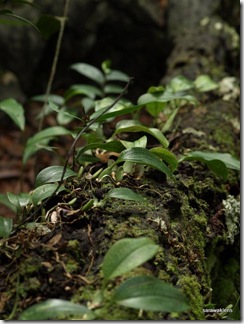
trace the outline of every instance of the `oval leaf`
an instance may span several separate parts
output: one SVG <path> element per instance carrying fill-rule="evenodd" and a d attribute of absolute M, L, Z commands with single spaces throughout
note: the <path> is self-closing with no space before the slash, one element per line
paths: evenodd
<path fill-rule="evenodd" d="M 195 84 L 196 89 L 201 92 L 204 92 L 213 90 L 219 87 L 219 85 L 212 80 L 208 75 L 199 75 L 194 82 Z"/>
<path fill-rule="evenodd" d="M 11 233 L 13 225 L 13 220 L 10 218 L 4 218 L 0 216 L 0 237 L 7 238 Z"/>
<path fill-rule="evenodd" d="M 190 152 L 184 157 L 180 160 L 198 159 L 200 160 L 201 159 L 205 161 L 219 160 L 223 162 L 226 166 L 227 168 L 240 171 L 240 161 L 228 153 L 211 152 L 205 151 L 193 151 L 191 152 Z"/>
<path fill-rule="evenodd" d="M 102 268 L 105 280 L 106 281 L 121 275 L 129 271 L 142 264 L 153 257 L 157 252 L 159 248 L 151 239 L 147 238 L 126 238 L 120 240 L 113 245 L 109 250 L 105 256 L 103 262 Z"/>
<path fill-rule="evenodd" d="M 115 198 L 119 199 L 130 200 L 140 202 L 145 202 L 146 198 L 141 195 L 136 193 L 132 190 L 128 188 L 124 188 L 120 187 L 122 188 L 116 188 L 112 189 L 108 192 L 106 196 L 109 198 Z"/>
<path fill-rule="evenodd" d="M 7 99 L 0 102 L 0 110 L 1 110 L 7 114 L 22 131 L 24 130 L 25 125 L 24 110 L 21 104 L 20 104 L 14 99 Z"/>
<path fill-rule="evenodd" d="M 171 171 L 165 164 L 165 163 L 160 160 L 156 155 L 152 153 L 148 150 L 144 148 L 137 147 L 133 147 L 133 148 L 122 151 L 122 152 L 116 162 L 117 163 L 119 163 L 123 161 L 129 161 L 146 165 L 156 169 L 164 173 L 169 177 L 173 177 L 173 175 Z"/>
<path fill-rule="evenodd" d="M 85 63 L 78 63 L 71 65 L 71 68 L 77 72 L 83 75 L 100 84 L 100 85 L 104 84 L 105 80 L 105 78 L 103 74 L 100 70 L 93 66 Z"/>
<path fill-rule="evenodd" d="M 168 163 L 169 166 L 172 171 L 172 172 L 176 170 L 178 165 L 178 162 L 176 157 L 173 153 L 168 150 L 164 148 L 159 147 L 155 147 L 151 149 L 150 148 L 150 152 L 154 153 L 156 155 L 161 159 Z"/>
<path fill-rule="evenodd" d="M 62 177 L 64 167 L 62 166 L 50 166 L 40 171 L 36 178 L 36 186 L 38 187 L 44 184 L 55 182 L 57 182 L 61 180 L 61 175 Z M 63 179 L 66 179 L 70 177 L 77 176 L 77 173 L 70 169 L 66 169 L 66 171 Z"/>
<path fill-rule="evenodd" d="M 112 300 L 121 305 L 128 307 L 150 311 L 173 312 L 180 312 L 185 311 L 189 309 L 189 305 L 187 304 L 185 296 L 176 288 L 156 278 L 147 276 L 140 276 L 138 277 L 131 278 L 126 281 L 117 289 L 112 297 Z"/>
<path fill-rule="evenodd" d="M 81 316 L 88 315 L 90 320 L 93 318 L 92 313 L 89 309 L 82 305 L 79 305 L 65 300 L 53 299 L 49 299 L 45 301 L 32 306 L 28 308 L 19 316 L 19 320 L 49 320 L 71 316 Z"/>
<path fill-rule="evenodd" d="M 57 188 L 57 184 L 44 184 L 33 190 L 31 195 L 33 204 L 36 205 L 43 200 L 49 197 L 55 192 Z M 58 189 L 57 193 L 63 190 L 65 190 L 65 188 L 66 187 L 62 186 Z"/>

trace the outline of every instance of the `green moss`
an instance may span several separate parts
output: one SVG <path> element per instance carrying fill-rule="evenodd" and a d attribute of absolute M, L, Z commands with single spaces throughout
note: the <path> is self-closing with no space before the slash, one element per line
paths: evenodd
<path fill-rule="evenodd" d="M 189 300 L 189 302 L 191 309 L 189 313 L 190 320 L 204 320 L 205 318 L 203 311 L 204 305 L 203 297 L 201 293 L 201 286 L 198 281 L 196 276 L 192 275 L 194 276 L 181 276 L 177 283 L 177 285 L 181 287 L 182 291 L 185 293 Z"/>
<path fill-rule="evenodd" d="M 19 273 L 24 276 L 31 275 L 38 272 L 38 270 L 42 267 L 40 259 L 36 257 L 30 257 L 28 258 L 22 262 L 19 269 Z"/>

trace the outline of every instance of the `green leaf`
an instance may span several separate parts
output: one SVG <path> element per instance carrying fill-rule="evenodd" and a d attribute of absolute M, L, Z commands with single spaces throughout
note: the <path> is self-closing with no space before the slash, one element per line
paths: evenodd
<path fill-rule="evenodd" d="M 59 126 L 54 126 L 43 130 L 39 132 L 29 139 L 26 144 L 23 156 L 23 164 L 26 164 L 27 161 L 30 156 L 36 152 L 41 149 L 51 140 L 58 136 L 67 135 L 71 135 L 71 131 L 63 127 Z"/>
<path fill-rule="evenodd" d="M 172 312 L 180 312 L 188 310 L 189 306 L 184 295 L 176 288 L 156 278 L 147 276 L 139 276 L 137 277 L 133 277 L 129 279 L 123 283 L 116 289 L 114 295 L 112 296 L 112 300 L 117 303 L 124 306 L 149 311 Z"/>
<path fill-rule="evenodd" d="M 179 161 L 193 159 L 198 159 L 198 158 L 206 161 L 219 160 L 223 162 L 226 166 L 227 168 L 235 170 L 240 171 L 240 161 L 236 158 L 231 155 L 232 154 L 226 153 L 213 152 L 203 151 L 194 151 L 190 152 Z"/>
<path fill-rule="evenodd" d="M 119 199 L 130 200 L 140 202 L 145 202 L 146 200 L 146 198 L 141 195 L 136 193 L 132 190 L 128 188 L 125 188 L 121 187 L 119 188 L 115 188 L 110 190 L 106 195 L 106 197 L 111 198 L 115 198 Z"/>
<path fill-rule="evenodd" d="M 10 236 L 13 226 L 13 220 L 10 218 L 5 218 L 0 216 L 0 237 L 6 238 Z"/>
<path fill-rule="evenodd" d="M 5 11 L 1 11 L 0 14 L 11 17 L 12 18 L 16 19 L 25 24 L 27 24 L 33 27 L 36 31 L 40 32 L 38 28 L 30 21 L 20 16 L 13 13 L 9 10 L 3 10 Z"/>
<path fill-rule="evenodd" d="M 224 181 L 226 181 L 228 176 L 228 170 L 226 166 L 223 161 L 217 160 L 212 160 L 207 162 L 208 167 L 218 176 L 223 178 Z"/>
<path fill-rule="evenodd" d="M 55 182 L 57 182 L 61 180 L 61 178 L 64 168 L 63 166 L 50 166 L 40 171 L 36 178 L 36 186 L 38 187 L 44 184 Z M 77 173 L 72 170 L 67 168 L 65 172 L 64 179 L 68 179 L 66 178 L 77 176 Z"/>
<path fill-rule="evenodd" d="M 7 100 L 0 101 L 0 110 L 1 110 L 7 114 L 22 131 L 24 130 L 25 126 L 24 110 L 21 104 L 20 104 L 14 99 L 5 99 Z"/>
<path fill-rule="evenodd" d="M 166 92 L 161 95 L 158 95 L 149 93 L 143 94 L 143 95 L 139 97 L 138 102 L 139 105 L 146 105 L 150 103 L 163 102 L 168 102 L 176 100 L 185 100 L 195 105 L 199 102 L 197 100 L 194 96 L 185 94 L 186 93 L 182 92 L 173 93 Z"/>
<path fill-rule="evenodd" d="M 31 196 L 33 204 L 36 205 L 43 200 L 51 196 L 56 190 L 58 185 L 56 184 L 45 184 L 39 186 L 34 190 L 32 191 Z M 66 187 L 62 186 L 58 189 L 57 193 L 61 192 L 62 191 L 66 189 L 64 188 Z"/>
<path fill-rule="evenodd" d="M 97 111 L 96 111 L 91 115 L 91 119 L 94 119 L 100 116 L 97 120 L 97 122 L 102 122 L 114 117 L 115 117 L 131 113 L 141 108 L 143 105 L 133 105 L 129 106 L 125 106 L 125 108 L 119 110 L 108 112 L 104 114 L 102 113 L 108 108 L 106 107 L 102 108 Z"/>
<path fill-rule="evenodd" d="M 111 84 L 107 84 L 104 88 L 105 95 L 106 94 L 120 94 L 123 90 L 123 88 L 119 86 Z"/>
<path fill-rule="evenodd" d="M 23 312 L 19 315 L 19 320 L 51 320 L 65 317 L 66 318 L 70 316 L 84 316 L 83 319 L 89 318 L 90 319 L 94 318 L 93 313 L 87 307 L 70 302 L 65 300 L 53 299 L 49 299 L 39 303 L 28 308 Z"/>
<path fill-rule="evenodd" d="M 17 211 L 17 207 L 10 202 L 7 195 L 5 194 L 0 194 L 0 203 L 6 206 L 16 213 Z"/>
<path fill-rule="evenodd" d="M 178 162 L 176 157 L 173 153 L 168 150 L 164 148 L 159 147 L 155 147 L 151 149 L 150 148 L 150 152 L 154 153 L 156 155 L 161 159 L 168 163 L 169 166 L 173 173 L 177 168 L 178 166 Z"/>
<path fill-rule="evenodd" d="M 138 124 L 137 124 L 132 120 L 124 120 L 122 121 L 117 123 L 115 133 L 114 131 L 114 135 L 115 135 L 126 132 L 144 132 L 149 134 L 156 138 L 160 143 L 163 147 L 168 147 L 169 143 L 165 136 L 162 133 L 159 129 L 155 128 L 149 128 L 145 126 Z"/>
<path fill-rule="evenodd" d="M 10 192 L 7 192 L 7 196 L 11 204 L 17 208 L 17 212 L 18 211 L 23 207 L 30 203 L 30 195 L 27 193 L 14 194 Z"/>
<path fill-rule="evenodd" d="M 73 85 L 65 92 L 64 97 L 67 102 L 70 98 L 71 98 L 78 95 L 83 95 L 90 98 L 90 99 L 94 99 L 97 97 L 102 97 L 103 95 L 102 91 L 98 88 L 94 86 L 90 85 L 82 84 L 77 84 Z"/>
<path fill-rule="evenodd" d="M 148 103 L 146 106 L 146 108 L 149 113 L 150 114 L 154 117 L 157 117 L 159 113 L 167 107 L 167 103 L 163 102 L 151 102 L 153 103 Z"/>
<path fill-rule="evenodd" d="M 128 238 L 122 239 L 116 242 L 109 250 L 106 254 L 103 261 L 102 268 L 103 273 L 105 281 L 107 281 L 111 279 L 121 275 L 131 270 L 147 261 L 153 257 L 157 252 L 159 248 L 150 238 Z"/>
<path fill-rule="evenodd" d="M 93 66 L 85 63 L 78 63 L 71 65 L 71 69 L 72 69 L 81 74 L 87 77 L 101 85 L 103 85 L 105 82 L 105 78 L 103 74 L 100 70 Z"/>
<path fill-rule="evenodd" d="M 126 149 L 128 149 L 134 147 L 139 147 L 146 148 L 147 144 L 147 138 L 146 136 L 142 136 L 142 137 L 137 140 L 136 140 L 133 142 L 120 140 L 120 141 Z"/>
<path fill-rule="evenodd" d="M 152 153 L 148 150 L 144 148 L 135 147 L 130 149 L 129 149 L 122 151 L 122 152 L 116 162 L 116 164 L 121 162 L 124 161 L 129 161 L 146 165 L 156 169 L 164 173 L 168 176 L 172 178 L 173 176 L 172 172 L 171 171 L 165 164 L 165 163 L 160 160 L 156 155 Z"/>
<path fill-rule="evenodd" d="M 60 23 L 58 19 L 55 18 L 55 16 L 47 15 L 42 15 L 38 20 L 36 24 L 37 27 L 41 33 L 44 38 L 47 39 L 51 37 L 53 35 L 58 31 L 60 27 Z"/>
<path fill-rule="evenodd" d="M 109 70 L 111 71 L 107 74 L 106 75 L 106 80 L 109 81 L 119 81 L 128 82 L 130 78 L 128 75 L 120 71 L 116 70 Z"/>
<path fill-rule="evenodd" d="M 194 87 L 194 83 L 188 79 L 181 75 L 178 76 L 174 77 L 167 86 L 166 88 L 166 92 L 169 87 L 174 93 L 176 92 L 180 92 L 188 90 L 193 88 Z"/>
<path fill-rule="evenodd" d="M 199 75 L 194 82 L 195 86 L 198 91 L 203 92 L 210 91 L 218 88 L 220 86 L 215 82 L 207 75 Z"/>

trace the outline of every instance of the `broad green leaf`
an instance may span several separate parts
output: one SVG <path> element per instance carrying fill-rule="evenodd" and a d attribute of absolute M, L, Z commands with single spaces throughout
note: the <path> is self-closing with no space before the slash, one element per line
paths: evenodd
<path fill-rule="evenodd" d="M 108 112 L 104 114 L 102 113 L 109 107 L 105 107 L 96 111 L 91 115 L 91 119 L 99 118 L 97 120 L 97 122 L 102 122 L 114 117 L 115 117 L 131 113 L 141 108 L 144 105 L 134 105 L 136 106 L 130 105 L 132 106 L 125 106 L 125 108 L 119 110 Z"/>
<path fill-rule="evenodd" d="M 64 300 L 54 299 L 48 299 L 47 301 L 41 302 L 30 307 L 20 314 L 18 320 L 26 321 L 31 320 L 35 321 L 38 320 L 52 320 L 61 318 L 62 319 L 67 318 L 70 316 L 82 316 L 84 320 L 89 317 L 89 319 L 94 318 L 92 311 L 87 308 L 87 307 Z"/>
<path fill-rule="evenodd" d="M 71 65 L 71 69 L 72 69 L 81 74 L 87 77 L 101 85 L 103 85 L 105 82 L 105 78 L 102 72 L 97 68 L 89 64 L 83 63 L 78 63 Z"/>
<path fill-rule="evenodd" d="M 193 88 L 194 87 L 194 83 L 188 79 L 181 75 L 178 76 L 174 77 L 169 83 L 166 88 L 166 91 L 168 87 L 169 88 L 175 93 L 176 92 L 180 92 L 188 90 Z"/>
<path fill-rule="evenodd" d="M 36 205 L 43 200 L 51 196 L 56 190 L 58 185 L 56 184 L 45 184 L 39 186 L 34 190 L 32 191 L 31 196 L 33 204 Z M 62 186 L 58 189 L 57 193 L 61 192 L 62 191 L 66 189 L 64 188 L 66 187 Z"/>
<path fill-rule="evenodd" d="M 172 178 L 174 176 L 173 175 L 170 169 L 166 166 L 164 162 L 163 162 L 154 154 L 148 150 L 144 148 L 135 147 L 130 149 L 129 149 L 122 151 L 122 152 L 116 162 L 117 163 L 119 163 L 123 161 L 129 161 L 137 163 L 143 164 L 156 169 L 164 173 L 168 176 Z"/>
<path fill-rule="evenodd" d="M 231 155 L 232 154 L 226 153 L 213 152 L 203 151 L 194 151 L 190 152 L 185 156 L 180 159 L 180 161 L 184 160 L 195 159 L 201 159 L 205 161 L 219 160 L 223 162 L 226 166 L 227 168 L 236 170 L 240 171 L 240 161 L 236 158 Z"/>
<path fill-rule="evenodd" d="M 5 218 L 0 216 L 0 237 L 7 238 L 11 233 L 13 226 L 13 220 L 10 218 Z"/>
<path fill-rule="evenodd" d="M 132 190 L 128 188 L 125 188 L 121 187 L 119 188 L 115 188 L 110 190 L 106 195 L 106 197 L 110 198 L 114 198 L 126 200 L 130 200 L 140 202 L 145 202 L 146 200 L 146 198 L 141 195 L 136 193 Z"/>
<path fill-rule="evenodd" d="M 17 207 L 10 202 L 8 196 L 5 194 L 0 194 L 0 204 L 2 204 L 6 206 L 16 213 L 17 211 Z"/>
<path fill-rule="evenodd" d="M 128 75 L 120 71 L 116 70 L 109 70 L 111 71 L 107 74 L 106 75 L 106 80 L 109 81 L 119 81 L 128 82 L 130 78 Z"/>
<path fill-rule="evenodd" d="M 111 84 L 107 84 L 104 88 L 105 95 L 106 94 L 120 94 L 123 90 L 123 88 L 119 86 Z"/>
<path fill-rule="evenodd" d="M 36 186 L 38 187 L 44 184 L 56 182 L 60 181 L 63 173 L 64 167 L 62 166 L 50 166 L 40 171 L 36 178 Z M 77 173 L 72 170 L 67 168 L 64 175 L 64 179 L 68 179 L 66 178 L 77 176 Z"/>
<path fill-rule="evenodd" d="M 178 289 L 154 277 L 144 276 L 140 276 L 138 277 L 133 277 L 129 279 L 120 285 L 115 291 L 114 295 L 112 296 L 112 300 L 117 303 L 124 306 L 148 311 L 171 312 L 180 312 L 188 310 L 189 306 L 183 293 Z"/>
<path fill-rule="evenodd" d="M 167 163 L 172 171 L 173 172 L 177 169 L 178 165 L 178 162 L 176 157 L 173 153 L 168 150 L 164 148 L 159 147 L 155 147 L 151 149 L 150 148 L 150 152 L 154 153 L 156 155 L 161 159 Z"/>
<path fill-rule="evenodd" d="M 0 110 L 1 110 L 7 114 L 22 131 L 23 131 L 25 127 L 25 123 L 24 110 L 21 104 L 20 104 L 14 99 L 4 99 L 6 100 L 0 101 Z"/>
<path fill-rule="evenodd" d="M 218 88 L 220 86 L 215 82 L 207 75 L 199 75 L 194 82 L 195 86 L 198 91 L 203 92 L 210 91 Z"/>
<path fill-rule="evenodd" d="M 167 106 L 167 103 L 163 102 L 151 102 L 153 103 L 148 103 L 146 106 L 146 108 L 149 113 L 150 114 L 154 117 L 157 117 L 160 112 L 164 110 Z"/>
<path fill-rule="evenodd" d="M 107 281 L 111 279 L 121 275 L 131 270 L 147 261 L 153 257 L 157 252 L 159 248 L 150 238 L 128 238 L 122 239 L 116 242 L 109 250 L 106 254 L 103 261 L 102 268 L 103 273 L 105 281 Z"/>
<path fill-rule="evenodd" d="M 54 126 L 43 130 L 39 132 L 29 139 L 26 144 L 23 156 L 23 164 L 26 164 L 27 161 L 30 156 L 42 148 L 49 143 L 49 141 L 53 139 L 58 136 L 66 135 L 70 135 L 73 133 L 67 129 L 63 127 L 59 126 Z"/>
<path fill-rule="evenodd" d="M 114 131 L 114 135 L 115 135 L 126 132 L 144 132 L 151 135 L 157 139 L 163 147 L 168 147 L 169 143 L 165 136 L 162 133 L 159 129 L 155 128 L 150 128 L 139 124 L 135 124 L 134 121 L 129 121 L 131 120 L 127 121 L 122 121 L 117 123 L 115 133 Z"/>
<path fill-rule="evenodd" d="M 23 207 L 30 203 L 30 195 L 27 193 L 14 194 L 10 192 L 7 192 L 7 196 L 11 204 L 17 208 L 17 211 L 21 209 Z"/>
<path fill-rule="evenodd" d="M 208 167 L 217 175 L 220 177 L 222 177 L 224 181 L 226 181 L 228 176 L 228 170 L 225 164 L 220 160 L 212 160 L 207 162 Z"/>
<path fill-rule="evenodd" d="M 77 84 L 73 85 L 65 92 L 64 97 L 67 102 L 70 98 L 71 98 L 78 95 L 83 95 L 90 98 L 90 99 L 94 99 L 97 97 L 102 97 L 103 95 L 102 91 L 98 88 L 94 86 L 90 85 L 82 84 Z"/>

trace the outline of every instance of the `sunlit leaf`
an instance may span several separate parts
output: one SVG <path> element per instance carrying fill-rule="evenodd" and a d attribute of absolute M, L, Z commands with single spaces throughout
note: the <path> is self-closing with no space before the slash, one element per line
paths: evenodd
<path fill-rule="evenodd" d="M 83 63 L 76 63 L 72 65 L 71 64 L 71 69 L 72 69 L 81 74 L 87 77 L 101 85 L 103 85 L 105 82 L 105 78 L 102 72 L 97 68 L 89 64 Z"/>
<path fill-rule="evenodd" d="M 44 95 L 37 95 L 32 97 L 31 100 L 36 101 L 45 102 L 47 100 L 49 102 L 51 102 L 57 105 L 61 105 L 60 106 L 64 104 L 64 98 L 61 96 L 55 94 L 51 94 L 47 97 L 44 93 Z"/>
<path fill-rule="evenodd" d="M 177 92 L 185 91 L 193 88 L 194 87 L 194 83 L 188 79 L 181 75 L 174 77 L 169 83 L 166 88 L 170 88 L 174 93 Z"/>
<path fill-rule="evenodd" d="M 127 132 L 136 132 L 136 133 L 140 132 L 144 132 L 151 135 L 157 139 L 163 147 L 168 147 L 169 143 L 165 136 L 162 133 L 159 129 L 155 128 L 150 128 L 134 122 L 133 120 L 123 120 L 125 121 L 118 122 L 116 126 L 116 129 L 114 135 Z"/>
<path fill-rule="evenodd" d="M 5 218 L 0 216 L 0 237 L 7 238 L 11 233 L 13 226 L 13 220 L 10 218 Z"/>
<path fill-rule="evenodd" d="M 154 277 L 144 276 L 137 277 L 133 277 L 129 279 L 123 283 L 116 289 L 114 295 L 112 296 L 112 300 L 117 303 L 124 306 L 149 311 L 174 312 L 180 312 L 188 310 L 189 306 L 187 302 L 185 297 L 180 290 Z"/>
<path fill-rule="evenodd" d="M 66 318 L 66 319 L 70 316 L 85 316 L 81 319 L 89 318 L 90 319 L 94 318 L 92 311 L 87 308 L 87 307 L 64 300 L 54 299 L 48 299 L 47 301 L 41 302 L 30 307 L 20 314 L 19 319 L 24 321 L 31 320 L 52 320 L 61 318 L 62 319 Z"/>
<path fill-rule="evenodd" d="M 126 238 L 118 241 L 112 246 L 106 254 L 103 261 L 102 268 L 105 280 L 106 281 L 121 275 L 129 271 L 142 264 L 153 257 L 157 252 L 159 248 L 151 239 L 147 238 Z"/>
<path fill-rule="evenodd" d="M 194 82 L 195 86 L 198 91 L 203 92 L 210 91 L 218 88 L 220 86 L 215 82 L 207 75 L 199 75 Z"/>
<path fill-rule="evenodd" d="M 38 187 L 44 184 L 56 182 L 60 181 L 63 173 L 64 167 L 62 166 L 50 166 L 40 171 L 36 178 L 36 186 Z M 64 179 L 68 179 L 66 178 L 77 176 L 77 173 L 72 170 L 68 168 L 67 168 L 64 175 Z"/>
<path fill-rule="evenodd" d="M 169 177 L 173 177 L 172 171 L 166 166 L 164 162 L 163 162 L 154 154 L 148 150 L 144 148 L 136 147 L 129 149 L 122 151 L 122 152 L 116 162 L 117 163 L 119 163 L 123 161 L 129 161 L 146 165 L 156 169 L 164 173 Z"/>
<path fill-rule="evenodd" d="M 0 101 L 0 110 L 1 110 L 7 114 L 22 131 L 23 131 L 25 127 L 25 123 L 24 110 L 21 104 L 20 104 L 14 99 L 4 99 L 6 100 Z"/>
<path fill-rule="evenodd" d="M 130 200 L 140 202 L 145 202 L 146 198 L 139 194 L 128 188 L 119 187 L 121 188 L 119 188 L 115 188 L 110 190 L 106 195 L 106 197 L 111 198 L 121 199 L 126 200 Z"/>

